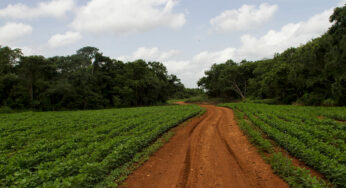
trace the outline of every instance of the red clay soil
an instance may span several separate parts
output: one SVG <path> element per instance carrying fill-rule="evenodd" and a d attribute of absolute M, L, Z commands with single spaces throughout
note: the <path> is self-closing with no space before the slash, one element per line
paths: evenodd
<path fill-rule="evenodd" d="M 184 126 L 177 128 L 174 136 L 145 163 L 131 174 L 125 182 L 123 187 L 134 188 L 169 188 L 173 187 L 210 188 L 218 187 L 227 188 L 258 187 L 288 187 L 287 183 L 274 174 L 270 166 L 261 157 L 257 152 L 256 148 L 252 146 L 237 125 L 234 119 L 233 111 L 227 108 L 218 107 L 210 105 L 200 105 L 208 110 L 203 116 L 194 118 Z"/>

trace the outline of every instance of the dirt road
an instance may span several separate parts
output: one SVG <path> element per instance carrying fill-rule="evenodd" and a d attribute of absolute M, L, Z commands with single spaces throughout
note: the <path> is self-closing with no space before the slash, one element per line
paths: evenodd
<path fill-rule="evenodd" d="M 133 188 L 169 188 L 173 187 L 210 188 L 218 187 L 227 188 L 258 187 L 289 187 L 286 183 L 273 173 L 269 165 L 265 163 L 257 152 L 254 146 L 251 145 L 241 131 L 234 120 L 233 113 L 230 109 L 208 105 L 200 105 L 208 110 L 203 116 L 195 118 L 187 124 L 176 129 L 175 136 L 145 163 L 132 174 L 128 178 L 124 183 L 124 187 Z"/>

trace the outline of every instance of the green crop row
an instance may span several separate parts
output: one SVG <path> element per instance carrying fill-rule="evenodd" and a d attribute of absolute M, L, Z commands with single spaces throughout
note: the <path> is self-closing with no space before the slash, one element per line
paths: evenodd
<path fill-rule="evenodd" d="M 315 188 L 330 187 L 326 182 L 319 178 L 312 177 L 307 169 L 299 167 L 294 166 L 291 160 L 280 152 L 274 152 L 274 147 L 268 139 L 265 139 L 259 130 L 258 130 L 252 125 L 250 121 L 245 119 L 245 114 L 236 109 L 234 109 L 235 114 L 238 124 L 242 130 L 248 137 L 251 142 L 254 143 L 261 152 L 266 152 L 271 155 L 262 156 L 271 165 L 274 172 L 282 178 L 292 187 L 304 187 L 308 188 L 313 187 Z"/>
<path fill-rule="evenodd" d="M 171 106 L 165 106 L 84 111 L 58 112 L 29 112 L 9 114 L 0 114 L 0 187 L 92 187 L 102 181 L 113 171 L 131 160 L 134 156 L 152 143 L 161 135 L 172 127 L 200 112 L 201 108 L 193 105 Z"/>
<path fill-rule="evenodd" d="M 346 165 L 346 156 L 344 148 L 346 140 L 338 138 L 336 143 L 327 138 L 329 133 L 327 130 L 335 130 L 339 132 L 339 135 L 345 135 L 344 125 L 340 122 L 333 120 L 324 121 L 319 118 L 319 115 L 323 113 L 323 110 L 329 111 L 332 108 L 321 108 L 313 109 L 313 107 L 282 106 L 278 105 L 251 104 L 238 103 L 236 104 L 226 104 L 224 105 L 240 111 L 244 113 L 252 123 L 260 129 L 272 139 L 278 143 L 282 147 L 287 150 L 290 154 L 303 161 L 308 165 L 318 170 L 319 171 L 334 184 L 339 187 L 342 187 L 346 185 Z M 327 127 L 326 130 L 318 131 L 317 128 L 322 126 Z M 297 117 L 302 117 L 301 121 L 297 121 Z M 333 121 L 337 123 L 326 123 L 329 121 Z M 339 129 L 332 128 L 339 125 Z M 292 119 L 294 113 L 296 114 L 293 121 Z M 345 113 L 346 112 L 346 108 L 343 108 Z M 305 116 L 310 116 L 305 119 L 304 120 Z M 316 119 L 316 121 L 312 121 L 311 119 Z M 297 109 L 296 113 L 293 109 Z M 324 137 L 320 135 L 324 133 Z M 304 122 L 308 120 L 306 124 Z"/>
<path fill-rule="evenodd" d="M 282 132 L 289 134 L 289 135 L 298 139 L 303 142 L 306 146 L 317 151 L 326 156 L 337 161 L 342 164 L 346 164 L 346 153 L 341 151 L 337 148 L 332 145 L 329 145 L 329 144 L 318 139 L 314 136 L 307 132 L 301 129 L 295 124 L 283 121 L 276 117 L 269 114 L 256 114 L 257 117 L 272 127 L 277 129 Z"/>
<path fill-rule="evenodd" d="M 292 123 L 297 124 L 297 128 L 304 130 L 314 136 L 318 139 L 320 139 L 339 148 L 344 151 L 346 150 L 346 145 L 344 141 L 345 139 L 346 141 L 346 136 L 345 131 L 340 131 L 340 130 L 330 126 L 331 125 L 318 124 L 315 122 L 307 120 L 306 119 L 302 121 L 302 119 L 300 118 L 289 116 L 285 114 L 281 113 L 274 113 L 272 114 L 283 120 L 289 122 L 287 123 Z"/>

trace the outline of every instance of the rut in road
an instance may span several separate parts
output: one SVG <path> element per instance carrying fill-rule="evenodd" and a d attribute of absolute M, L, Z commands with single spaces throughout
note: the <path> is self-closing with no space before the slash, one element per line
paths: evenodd
<path fill-rule="evenodd" d="M 219 187 L 231 188 L 254 187 L 289 187 L 286 183 L 272 172 L 270 165 L 266 164 L 253 146 L 248 141 L 237 125 L 234 119 L 232 110 L 226 108 L 209 105 L 200 105 L 208 110 L 203 116 L 193 119 L 185 125 L 177 128 L 174 135 L 169 142 L 153 155 L 146 163 L 131 174 L 125 182 L 123 187 L 134 188 L 168 188 L 175 187 L 202 188 L 206 187 L 210 188 Z"/>

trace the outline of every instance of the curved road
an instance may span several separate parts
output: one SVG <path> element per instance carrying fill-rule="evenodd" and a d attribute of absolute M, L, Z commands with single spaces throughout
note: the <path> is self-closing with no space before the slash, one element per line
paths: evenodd
<path fill-rule="evenodd" d="M 180 126 L 175 130 L 175 134 L 170 141 L 155 153 L 146 163 L 131 174 L 125 182 L 123 187 L 134 188 L 167 188 L 176 187 L 207 188 L 222 187 L 227 188 L 258 187 L 289 187 L 286 183 L 273 173 L 269 165 L 265 163 L 257 152 L 255 147 L 250 144 L 237 125 L 234 119 L 232 110 L 226 108 L 209 105 L 200 105 L 208 110 L 203 116 L 194 118 L 185 125 Z"/>

